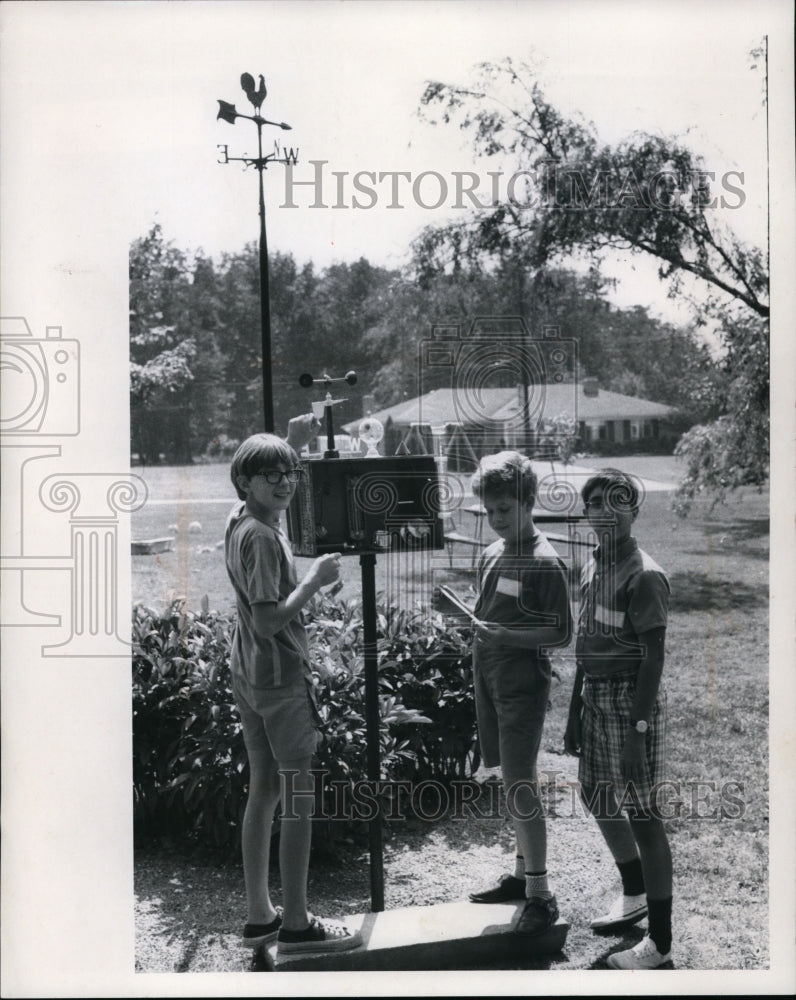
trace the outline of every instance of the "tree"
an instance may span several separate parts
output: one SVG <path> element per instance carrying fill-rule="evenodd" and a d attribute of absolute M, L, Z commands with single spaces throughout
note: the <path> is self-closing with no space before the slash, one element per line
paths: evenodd
<path fill-rule="evenodd" d="M 186 253 L 164 239 L 160 225 L 154 224 L 146 236 L 132 242 L 129 261 L 130 290 L 131 422 L 133 445 L 144 463 L 157 463 L 163 453 L 168 461 L 189 463 L 217 431 L 216 417 L 225 393 L 220 379 L 221 359 L 217 346 L 218 319 L 217 300 L 217 278 L 212 261 L 198 253 L 192 262 Z"/>
<path fill-rule="evenodd" d="M 189 285 L 187 262 L 183 253 L 164 241 L 160 225 L 155 224 L 146 236 L 133 242 L 130 252 L 129 277 L 131 371 L 130 375 L 131 423 L 133 430 L 133 446 L 144 463 L 157 463 L 161 453 L 169 451 L 173 438 L 174 418 L 179 409 L 180 397 L 194 378 L 191 366 L 195 353 L 195 341 L 180 335 L 177 322 L 185 309 Z"/>
<path fill-rule="evenodd" d="M 262 428 L 262 372 L 259 293 L 259 258 L 255 243 L 235 254 L 224 254 L 217 265 L 200 251 L 190 255 L 167 241 L 156 223 L 145 237 L 133 241 L 130 252 L 131 433 L 134 449 L 145 463 L 157 463 L 162 455 L 170 462 L 188 463 L 209 449 L 214 454 Z M 319 275 L 310 263 L 299 266 L 291 255 L 275 253 L 269 261 L 272 332 L 272 378 L 276 426 L 286 429 L 289 418 L 310 408 L 311 402 L 323 398 L 323 388 L 300 389 L 297 378 L 304 372 L 339 377 L 352 367 L 360 376 L 356 387 L 345 386 L 346 403 L 335 410 L 335 424 L 362 415 L 362 395 L 373 390 L 376 362 L 363 336 L 383 312 L 395 273 L 373 266 L 366 260 L 332 266 Z"/>
<path fill-rule="evenodd" d="M 365 335 L 375 362 L 380 365 L 375 380 L 376 407 L 387 406 L 451 382 L 451 371 L 444 366 L 423 372 L 419 387 L 420 343 L 430 336 L 434 324 L 459 324 L 466 331 L 474 317 L 522 315 L 533 336 L 541 334 L 544 327 L 556 327 L 561 337 L 577 341 L 580 372 L 597 377 L 601 387 L 670 404 L 691 418 L 684 426 L 716 416 L 715 396 L 706 394 L 714 365 L 705 346 L 698 343 L 692 328 L 678 328 L 652 317 L 645 308 L 619 309 L 607 301 L 609 283 L 596 272 L 582 274 L 563 268 L 548 267 L 529 275 L 523 261 L 507 254 L 487 269 L 477 261 L 461 260 L 455 272 L 426 270 L 420 282 L 414 279 L 420 264 L 409 265 L 404 274 L 395 276 L 378 322 Z M 515 385 L 518 378 L 500 384 Z"/>
<path fill-rule="evenodd" d="M 715 401 L 721 415 L 716 420 L 692 427 L 679 441 L 675 453 L 687 460 L 686 472 L 675 500 L 676 510 L 686 514 L 694 498 L 709 490 L 717 501 L 724 501 L 729 491 L 748 485 L 760 486 L 767 479 L 769 463 L 769 333 L 767 322 L 749 315 L 732 318 L 725 323 L 724 332 L 725 354 L 719 365 L 720 378 L 707 388 L 706 395 Z"/>
<path fill-rule="evenodd" d="M 498 64 L 482 63 L 475 85 L 467 88 L 430 81 L 421 99 L 421 111 L 431 122 L 456 123 L 471 135 L 479 155 L 505 157 L 525 183 L 525 201 L 507 197 L 459 223 L 425 230 L 416 244 L 421 276 L 438 270 L 457 271 L 466 262 L 489 260 L 510 248 L 521 247 L 530 268 L 541 268 L 574 252 L 585 252 L 596 266 L 606 249 L 647 255 L 657 261 L 660 278 L 668 282 L 670 294 L 684 294 L 684 276 L 693 275 L 707 294 L 699 304 L 699 322 L 720 317 L 725 352 L 720 370 L 735 388 L 724 393 L 717 420 L 681 443 L 680 452 L 689 461 L 681 508 L 704 487 L 725 490 L 743 480 L 761 485 L 767 475 L 768 395 L 768 262 L 762 250 L 746 245 L 708 213 L 717 200 L 739 194 L 731 185 L 714 194 L 703 160 L 678 140 L 638 132 L 613 147 L 600 141 L 594 126 L 575 116 L 566 116 L 547 101 L 530 68 L 505 60 Z M 746 361 L 752 354 L 756 362 L 748 368 Z M 735 378 L 736 364 L 744 370 Z"/>

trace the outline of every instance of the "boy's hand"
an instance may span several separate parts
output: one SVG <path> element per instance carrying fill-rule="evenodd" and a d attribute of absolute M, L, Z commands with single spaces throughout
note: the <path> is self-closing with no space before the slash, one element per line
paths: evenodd
<path fill-rule="evenodd" d="M 622 775 L 625 781 L 644 782 L 647 778 L 646 741 L 646 736 L 631 729 L 628 733 L 624 745 L 622 757 Z"/>
<path fill-rule="evenodd" d="M 288 424 L 286 442 L 298 453 L 304 445 L 308 444 L 320 429 L 321 423 L 312 412 L 292 418 Z"/>
<path fill-rule="evenodd" d="M 564 747 L 567 754 L 578 757 L 581 756 L 582 736 L 582 725 L 580 712 L 570 710 L 564 736 Z"/>
<path fill-rule="evenodd" d="M 488 648 L 492 648 L 507 644 L 506 639 L 509 634 L 507 629 L 494 623 L 480 621 L 473 625 L 474 633 L 474 640 Z"/>
<path fill-rule="evenodd" d="M 318 588 L 323 587 L 335 582 L 339 578 L 341 565 L 341 553 L 328 553 L 321 556 L 313 563 L 308 572 L 307 576 Z"/>

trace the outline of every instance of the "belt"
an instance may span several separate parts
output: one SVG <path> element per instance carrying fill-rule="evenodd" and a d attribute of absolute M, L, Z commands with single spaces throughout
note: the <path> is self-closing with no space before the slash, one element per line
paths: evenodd
<path fill-rule="evenodd" d="M 637 678 L 638 674 L 638 669 L 618 671 L 606 674 L 595 675 L 584 672 L 584 681 L 594 684 L 597 683 L 603 683 L 616 681 L 619 682 Z"/>

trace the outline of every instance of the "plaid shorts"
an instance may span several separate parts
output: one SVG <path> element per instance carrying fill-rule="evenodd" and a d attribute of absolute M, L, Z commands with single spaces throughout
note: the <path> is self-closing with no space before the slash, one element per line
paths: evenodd
<path fill-rule="evenodd" d="M 611 785 L 621 807 L 627 811 L 649 811 L 653 787 L 663 782 L 665 764 L 666 697 L 665 687 L 661 682 L 646 736 L 647 775 L 643 782 L 626 782 L 622 775 L 622 754 L 629 727 L 637 677 L 636 672 L 626 672 L 602 677 L 585 677 L 582 692 L 583 706 L 579 782 L 585 790 L 596 790 L 607 785 Z"/>

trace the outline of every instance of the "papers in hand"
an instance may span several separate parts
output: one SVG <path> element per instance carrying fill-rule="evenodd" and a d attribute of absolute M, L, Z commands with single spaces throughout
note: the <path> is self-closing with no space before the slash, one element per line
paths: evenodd
<path fill-rule="evenodd" d="M 456 613 L 465 617 L 473 624 L 480 624 L 479 620 L 474 614 L 451 589 L 445 585 L 438 585 L 438 594 L 455 609 Z"/>

